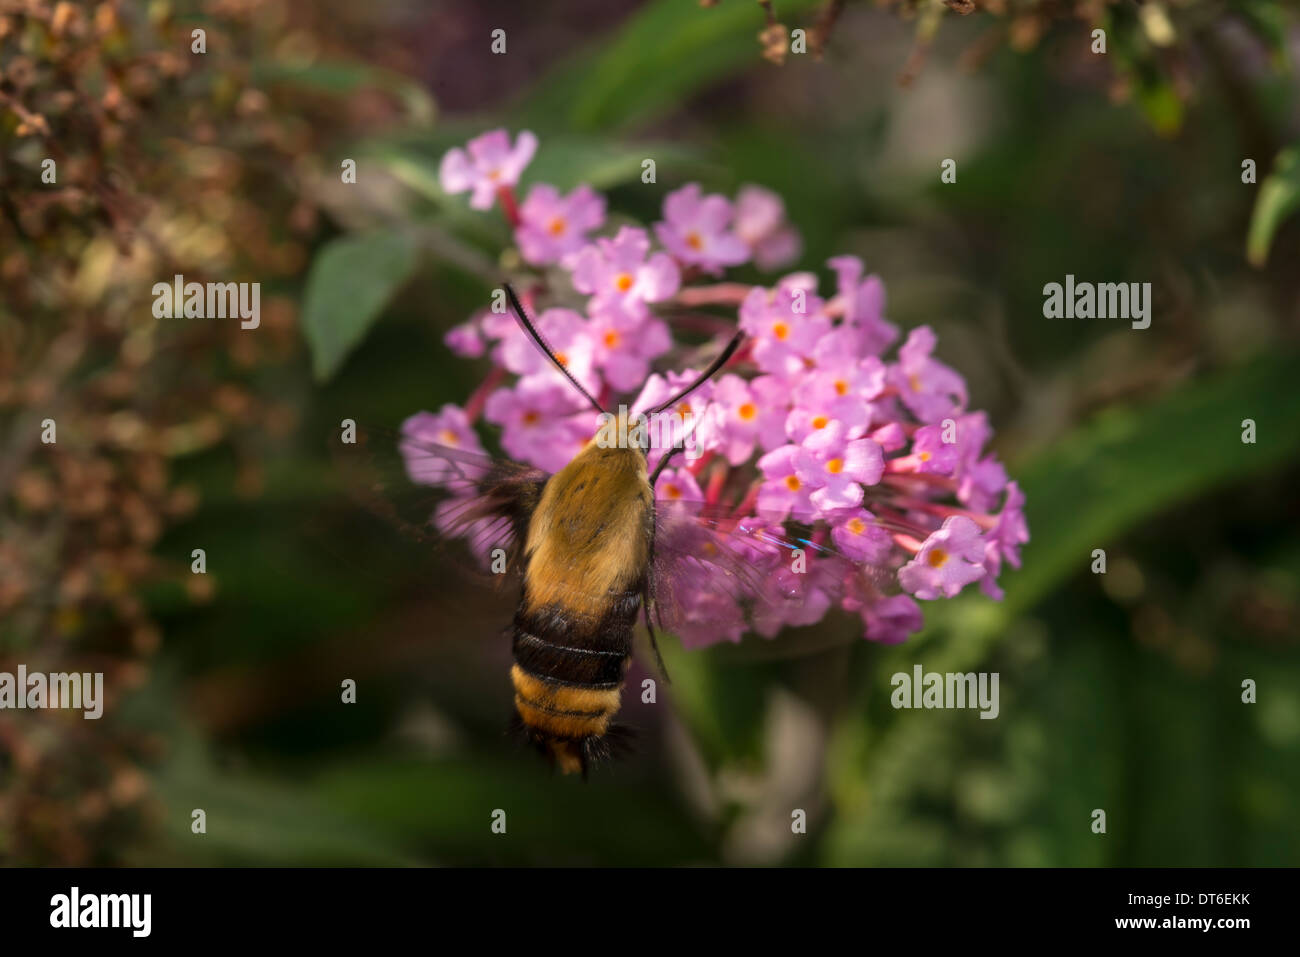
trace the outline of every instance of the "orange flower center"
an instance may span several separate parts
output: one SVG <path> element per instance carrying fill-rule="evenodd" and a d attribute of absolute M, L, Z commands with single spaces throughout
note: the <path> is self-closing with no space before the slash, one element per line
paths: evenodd
<path fill-rule="evenodd" d="M 665 488 L 666 497 L 670 499 L 681 499 L 682 493 L 679 487 L 670 483 Z"/>
<path fill-rule="evenodd" d="M 537 424 L 541 419 L 540 414 L 534 410 L 527 410 L 522 417 L 522 422 L 526 425 L 532 426 Z"/>
<path fill-rule="evenodd" d="M 847 524 L 848 529 L 855 535 L 861 535 L 865 530 L 865 523 L 859 518 L 852 518 Z"/>
<path fill-rule="evenodd" d="M 848 383 L 842 380 L 838 380 L 833 384 L 837 395 L 844 396 L 848 393 L 849 389 Z"/>
<path fill-rule="evenodd" d="M 562 352 L 556 352 L 555 355 L 556 360 L 563 366 L 567 366 L 569 361 L 569 360 L 566 354 Z"/>
<path fill-rule="evenodd" d="M 788 336 L 790 331 L 788 325 L 783 322 L 778 322 L 773 325 L 772 330 L 774 337 L 779 340 L 785 340 Z"/>
<path fill-rule="evenodd" d="M 459 440 L 456 434 L 449 429 L 444 429 L 439 434 L 439 438 L 442 443 L 446 445 L 454 445 L 458 444 Z"/>
<path fill-rule="evenodd" d="M 737 412 L 740 418 L 747 421 L 755 418 L 757 412 L 755 404 L 746 402 L 738 408 Z"/>
<path fill-rule="evenodd" d="M 843 469 L 844 463 L 842 459 L 838 458 L 833 458 L 826 463 L 826 471 L 831 474 L 839 474 Z"/>
<path fill-rule="evenodd" d="M 785 483 L 788 489 L 793 492 L 799 490 L 801 486 L 800 480 L 794 475 L 786 476 Z"/>
<path fill-rule="evenodd" d="M 828 424 L 829 420 L 827 416 L 816 416 L 810 421 L 814 429 L 822 429 Z"/>
<path fill-rule="evenodd" d="M 627 273 L 620 273 L 615 280 L 615 285 L 618 291 L 625 293 L 631 289 L 634 281 L 633 276 Z"/>
<path fill-rule="evenodd" d="M 703 248 L 703 242 L 699 234 L 693 230 L 687 233 L 685 240 L 687 245 L 692 249 L 698 251 Z"/>
<path fill-rule="evenodd" d="M 913 392 L 921 392 L 921 384 L 917 375 L 913 373 L 908 375 L 908 382 L 910 387 Z"/>
<path fill-rule="evenodd" d="M 917 454 L 921 462 L 926 462 L 930 460 L 932 456 L 931 453 L 923 451 Z"/>
<path fill-rule="evenodd" d="M 613 348 L 617 346 L 620 341 L 620 337 L 617 331 L 613 330 L 609 330 L 604 334 L 603 341 L 606 347 Z"/>
<path fill-rule="evenodd" d="M 555 236 L 560 236 L 566 231 L 567 225 L 564 219 L 560 217 L 555 217 L 549 224 L 548 229 L 551 234 Z"/>
<path fill-rule="evenodd" d="M 936 569 L 942 567 L 948 560 L 948 553 L 940 547 L 936 547 L 931 550 L 927 557 L 927 564 L 931 567 Z"/>

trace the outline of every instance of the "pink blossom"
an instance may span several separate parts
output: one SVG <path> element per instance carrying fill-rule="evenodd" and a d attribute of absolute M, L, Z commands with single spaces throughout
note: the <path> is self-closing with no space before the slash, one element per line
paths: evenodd
<path fill-rule="evenodd" d="M 484 354 L 485 346 L 480 326 L 477 321 L 471 320 L 453 327 L 444 335 L 444 342 L 453 353 L 463 358 L 479 358 Z"/>
<path fill-rule="evenodd" d="M 784 201 L 776 193 L 758 186 L 748 185 L 741 188 L 737 195 L 735 207 L 735 233 L 751 250 L 755 264 L 760 270 L 769 271 L 785 266 L 797 259 L 803 244 L 798 231 L 786 222 Z"/>
<path fill-rule="evenodd" d="M 760 596 L 754 615 L 754 628 L 759 634 L 771 638 L 787 626 L 799 627 L 814 624 L 822 619 L 832 604 L 831 594 L 837 584 L 826 572 L 817 558 L 805 553 L 806 569 L 796 572 L 792 562 L 778 567 L 768 577 L 768 586 Z"/>
<path fill-rule="evenodd" d="M 778 520 L 783 519 L 792 512 L 798 515 L 807 515 L 812 512 L 811 495 L 812 489 L 797 475 L 796 458 L 802 450 L 798 446 L 788 445 L 768 453 L 758 460 L 758 467 L 764 478 L 757 500 L 758 509 Z"/>
<path fill-rule="evenodd" d="M 873 564 L 880 564 L 886 561 L 894 547 L 892 536 L 876 522 L 875 518 L 867 509 L 855 508 L 835 515 L 832 525 L 832 541 L 848 558 Z"/>
<path fill-rule="evenodd" d="M 810 496 L 812 504 L 823 513 L 858 506 L 863 500 L 863 484 L 874 485 L 880 480 L 884 467 L 882 451 L 871 439 L 850 439 L 843 422 L 833 421 L 804 440 L 794 460 L 797 477 L 805 484 L 814 489 Z"/>
<path fill-rule="evenodd" d="M 899 363 L 891 369 L 891 379 L 908 409 L 924 423 L 933 423 L 963 411 L 967 398 L 966 383 L 953 369 L 931 357 L 936 341 L 933 331 L 927 326 L 921 326 L 911 331 L 905 344 L 899 349 Z"/>
<path fill-rule="evenodd" d="M 664 221 L 655 224 L 655 233 L 664 247 L 682 264 L 696 266 L 709 273 L 720 273 L 722 268 L 737 265 L 750 259 L 750 249 L 731 229 L 732 205 L 724 196 L 714 194 L 703 196 L 699 185 L 691 183 L 667 195 L 664 202 Z"/>
<path fill-rule="evenodd" d="M 1025 498 L 1017 483 L 1013 481 L 1006 485 L 1006 496 L 1002 510 L 987 537 L 989 542 L 995 545 L 1000 555 L 1014 567 L 1019 568 L 1021 564 L 1019 552 L 1019 546 L 1029 541 L 1029 535 L 1023 512 Z"/>
<path fill-rule="evenodd" d="M 971 519 L 961 516 L 946 518 L 941 528 L 926 539 L 915 558 L 899 571 L 899 580 L 903 587 L 918 598 L 929 600 L 956 595 L 965 585 L 984 577 L 984 544 L 977 525 Z"/>
<path fill-rule="evenodd" d="M 782 198 L 758 187 L 742 188 L 734 205 L 691 184 L 668 195 L 654 233 L 668 252 L 653 252 L 649 230 L 625 224 L 613 238 L 586 238 L 605 222 L 604 199 L 584 186 L 564 195 L 543 182 L 510 214 L 523 261 L 534 268 L 557 264 L 570 275 L 523 267 L 526 302 L 558 357 L 605 407 L 647 412 L 691 385 L 725 334 L 702 344 L 698 331 L 726 321 L 727 304 L 748 336 L 722 373 L 652 422 L 649 467 L 691 430 L 689 448 L 706 453 L 698 462 L 685 457 L 659 476 L 654 490 L 660 531 L 679 555 L 665 585 L 670 627 L 688 647 L 739 640 L 747 629 L 770 637 L 784 627 L 814 624 L 833 606 L 859 614 L 867 640 L 896 643 L 923 627 L 919 600 L 953 597 L 971 582 L 996 599 L 1003 564 L 1019 566 L 1021 546 L 1028 540 L 1023 495 L 989 447 L 992 433 L 986 413 L 967 410 L 967 385 L 956 371 L 935 358 L 936 338 L 930 327 L 914 328 L 900 346 L 898 329 L 885 319 L 885 285 L 853 256 L 834 257 L 835 297 L 827 303 L 812 272 L 787 274 L 768 289 L 699 279 L 750 259 L 761 269 L 798 254 L 798 234 L 787 223 Z M 467 358 L 489 355 L 493 368 L 471 405 L 501 430 L 501 444 L 510 457 L 552 472 L 567 464 L 595 433 L 595 413 L 533 345 L 511 315 L 482 312 L 446 334 L 447 347 Z M 468 537 L 476 555 L 485 556 L 491 528 L 456 520 L 470 502 L 465 490 L 482 471 L 479 440 L 464 410 L 447 405 L 439 412 L 413 415 L 403 426 L 402 452 L 413 481 L 439 484 L 453 493 L 433 518 L 439 529 Z M 526 132 L 513 144 L 497 130 L 444 157 L 443 182 L 448 192 L 471 190 L 474 208 L 488 208 L 499 195 L 507 204 L 536 143 Z M 421 457 L 420 443 L 465 451 Z M 589 297 L 582 311 L 571 309 L 573 291 Z"/>
<path fill-rule="evenodd" d="M 595 366 L 602 371 L 610 386 L 620 391 L 630 391 L 642 385 L 646 380 L 651 361 L 669 351 L 672 345 L 671 334 L 666 324 L 657 319 L 649 318 L 637 324 L 630 324 L 620 314 L 597 310 L 592 315 L 588 328 Z"/>
<path fill-rule="evenodd" d="M 838 293 L 844 302 L 844 320 L 846 328 L 852 330 L 857 339 L 858 355 L 880 355 L 898 336 L 898 328 L 883 318 L 885 299 L 884 285 L 878 277 L 873 275 L 862 281 L 863 264 L 859 258 L 852 256 L 841 256 L 830 259 L 828 263 L 837 273 Z"/>
<path fill-rule="evenodd" d="M 535 325 L 547 341 L 559 362 L 590 391 L 599 390 L 599 378 L 595 371 L 595 347 L 588 330 L 588 322 L 578 313 L 569 309 L 551 307 L 537 316 Z M 521 329 L 516 327 L 503 337 L 497 352 L 498 359 L 505 368 L 530 382 L 535 378 L 542 382 L 567 386 L 566 380 L 550 361 Z"/>
<path fill-rule="evenodd" d="M 575 403 L 573 390 L 564 383 L 535 381 L 497 390 L 489 396 L 483 412 L 487 420 L 503 427 L 502 446 L 510 456 L 549 471 L 559 471 L 594 433 L 593 429 L 574 419 Z"/>
<path fill-rule="evenodd" d="M 717 447 L 731 465 L 741 465 L 751 458 L 757 440 L 761 416 L 759 404 L 749 382 L 736 375 L 728 374 L 718 378 L 711 397 L 718 413 L 709 415 L 701 426 L 699 436 L 705 447 Z"/>
<path fill-rule="evenodd" d="M 655 485 L 655 498 L 667 501 L 702 502 L 705 496 L 695 479 L 687 469 L 670 469 L 666 468 L 661 474 Z"/>
<path fill-rule="evenodd" d="M 945 475 L 951 475 L 957 467 L 959 459 L 956 443 L 943 442 L 944 430 L 942 426 L 932 425 L 918 428 L 913 436 L 912 457 L 915 472 Z"/>
<path fill-rule="evenodd" d="M 633 327 L 648 315 L 647 303 L 662 301 L 676 294 L 680 281 L 680 274 L 671 257 L 663 253 L 649 255 L 650 239 L 644 230 L 626 226 L 621 228 L 613 239 L 599 239 L 576 254 L 573 265 L 572 282 L 577 291 L 592 295 L 591 312 L 605 311 Z"/>
<path fill-rule="evenodd" d="M 402 424 L 400 449 L 408 475 L 414 483 L 428 485 L 441 485 L 454 478 L 475 478 L 483 474 L 485 468 L 469 459 L 455 458 L 450 452 L 463 452 L 475 456 L 485 456 L 485 452 L 463 409 L 453 404 L 446 404 L 436 414 L 424 411 L 409 416 Z M 450 450 L 447 455 L 437 454 L 438 447 Z"/>
<path fill-rule="evenodd" d="M 889 644 L 901 643 L 922 627 L 923 617 L 920 608 L 912 598 L 906 595 L 896 595 L 881 598 L 871 603 L 863 604 L 859 609 L 865 625 L 864 637 L 868 640 Z"/>
<path fill-rule="evenodd" d="M 788 378 L 800 375 L 804 372 L 820 338 L 830 331 L 830 321 L 821 313 L 822 301 L 804 287 L 791 283 L 769 291 L 757 286 L 747 295 L 740 308 L 740 327 L 754 339 L 753 353 L 755 361 L 762 371 Z"/>
<path fill-rule="evenodd" d="M 550 184 L 535 184 L 519 208 L 520 223 L 514 234 L 524 260 L 535 265 L 544 265 L 563 261 L 587 245 L 586 235 L 603 224 L 605 216 L 605 199 L 588 186 L 580 184 L 564 197 Z"/>
<path fill-rule="evenodd" d="M 785 444 L 787 440 L 786 424 L 789 413 L 794 406 L 789 385 L 777 376 L 764 375 L 754 378 L 750 383 L 751 393 L 758 409 L 757 440 L 760 448 L 768 452 Z"/>
<path fill-rule="evenodd" d="M 469 141 L 465 149 L 453 148 L 444 155 L 440 167 L 440 180 L 443 190 L 450 195 L 472 190 L 470 207 L 483 211 L 492 207 L 500 189 L 515 187 L 523 170 L 531 160 L 537 147 L 537 139 L 529 130 L 519 133 L 513 148 L 506 130 L 498 128 Z"/>

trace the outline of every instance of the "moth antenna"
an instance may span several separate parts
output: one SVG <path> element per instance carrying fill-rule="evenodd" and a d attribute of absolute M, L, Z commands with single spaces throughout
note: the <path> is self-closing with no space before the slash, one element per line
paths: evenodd
<path fill-rule="evenodd" d="M 580 384 L 576 378 L 559 360 L 543 336 L 528 316 L 512 286 L 507 282 L 504 287 L 517 320 L 542 352 L 597 412 L 603 415 L 608 414 L 592 395 Z"/>
<path fill-rule="evenodd" d="M 707 381 L 721 369 L 735 352 L 744 338 L 744 331 L 738 331 L 719 355 L 713 362 L 692 384 L 668 401 L 649 411 L 649 414 L 657 414 L 672 406 L 687 396 Z"/>
<path fill-rule="evenodd" d="M 685 450 L 687 440 L 691 438 L 698 427 L 698 423 L 707 416 L 710 406 L 706 403 L 705 410 L 692 426 L 690 432 L 683 436 L 681 444 L 676 444 L 669 448 L 661 457 L 649 479 L 649 484 L 653 490 L 658 478 L 670 461 L 677 453 Z M 694 385 L 700 385 L 699 381 Z"/>

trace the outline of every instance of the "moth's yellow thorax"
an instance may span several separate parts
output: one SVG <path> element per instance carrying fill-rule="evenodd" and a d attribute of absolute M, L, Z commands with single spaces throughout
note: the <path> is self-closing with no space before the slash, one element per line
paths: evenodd
<path fill-rule="evenodd" d="M 574 614 L 598 620 L 610 605 L 611 595 L 637 587 L 645 574 L 648 560 L 652 499 L 644 454 L 637 448 L 602 447 L 599 434 L 563 469 L 548 480 L 529 526 L 526 544 L 526 601 L 532 610 L 555 604 Z"/>

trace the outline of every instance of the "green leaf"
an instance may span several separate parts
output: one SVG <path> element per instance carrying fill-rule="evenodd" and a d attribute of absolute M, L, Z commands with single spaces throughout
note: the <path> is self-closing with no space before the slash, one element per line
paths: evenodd
<path fill-rule="evenodd" d="M 437 113 L 435 101 L 424 88 L 404 75 L 364 64 L 335 61 L 325 61 L 312 63 L 261 62 L 252 69 L 255 82 L 268 85 L 284 84 L 333 95 L 349 94 L 364 88 L 375 88 L 389 92 L 402 102 L 412 122 L 422 125 L 432 125 Z"/>
<path fill-rule="evenodd" d="M 313 261 L 306 285 L 303 312 L 303 328 L 312 356 L 313 372 L 318 381 L 327 380 L 336 372 L 349 352 L 356 347 L 395 293 L 412 275 L 418 263 L 418 248 L 413 238 L 405 233 L 385 231 L 336 239 L 324 246 Z"/>
<path fill-rule="evenodd" d="M 1260 185 L 1248 232 L 1246 255 L 1249 262 L 1258 269 L 1266 263 L 1273 237 L 1282 222 L 1300 207 L 1300 148 L 1292 146 L 1281 151 L 1275 161 L 1273 170 Z"/>
<path fill-rule="evenodd" d="M 765 23 L 761 9 L 754 3 L 731 2 L 708 8 L 680 0 L 659 0 L 641 7 L 621 28 L 583 58 L 567 63 L 540 84 L 524 106 L 523 116 L 566 117 L 571 127 L 588 132 L 624 128 L 668 111 L 691 95 L 734 72 L 746 68 L 794 69 L 802 57 L 794 54 L 782 68 L 764 62 L 757 38 Z M 816 5 L 820 0 L 782 0 L 776 8 L 786 26 L 807 26 L 792 16 Z"/>
<path fill-rule="evenodd" d="M 592 137 L 558 135 L 549 137 L 543 141 L 523 178 L 524 185 L 538 182 L 549 183 L 564 191 L 583 183 L 601 191 L 637 179 L 641 175 L 643 162 L 647 157 L 655 160 L 657 171 L 681 172 L 684 167 L 690 171 L 687 175 L 698 174 L 705 166 L 697 151 L 678 145 L 661 142 L 622 144 Z"/>

